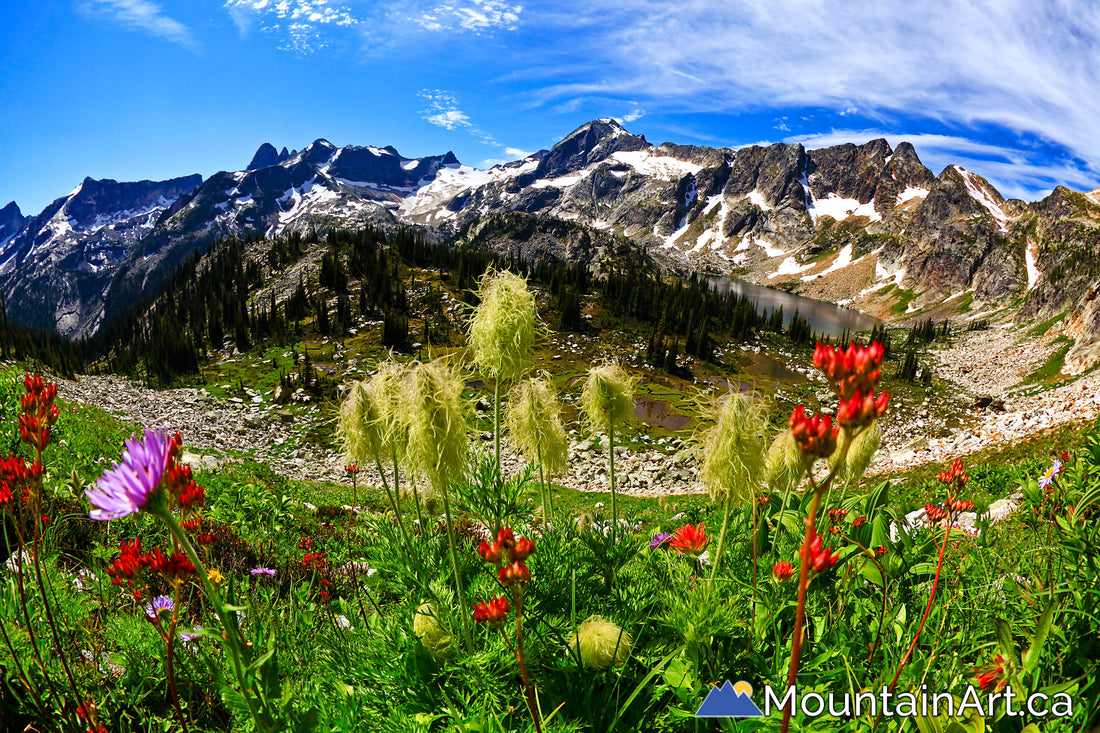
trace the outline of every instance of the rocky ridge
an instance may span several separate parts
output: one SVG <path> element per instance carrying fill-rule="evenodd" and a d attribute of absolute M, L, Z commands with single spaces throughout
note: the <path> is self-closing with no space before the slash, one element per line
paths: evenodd
<path fill-rule="evenodd" d="M 158 210 L 142 210 L 140 222 L 123 223 L 124 203 L 96 199 L 102 222 L 66 239 L 61 230 L 76 227 L 78 200 L 60 199 L 30 220 L 8 205 L 0 219 L 0 283 L 12 318 L 74 334 L 89 334 L 140 296 L 152 297 L 167 274 L 186 255 L 217 237 L 271 236 L 329 226 L 420 224 L 430 235 L 477 239 L 488 216 L 526 215 L 558 221 L 642 248 L 666 269 L 736 274 L 752 281 L 839 302 L 893 319 L 899 302 L 906 304 L 902 319 L 945 302 L 977 311 L 1020 306 L 1020 318 L 1047 317 L 1068 308 L 1067 333 L 1077 342 L 1068 364 L 1084 370 L 1098 354 L 1094 337 L 1100 327 L 1100 273 L 1090 263 L 1100 260 L 1100 192 L 1077 193 L 1061 188 L 1039 203 L 1006 200 L 977 174 L 952 165 L 937 175 L 925 168 L 908 142 L 893 148 L 884 140 L 815 149 L 783 143 L 734 149 L 651 143 L 608 118 L 583 124 L 550 149 L 486 171 L 461 165 L 452 154 L 406 159 L 391 147 L 335 146 L 321 138 L 298 152 L 261 145 L 244 171 L 221 172 L 173 193 Z M 41 237 L 71 241 L 72 256 L 30 257 Z M 567 258 L 585 250 L 539 240 L 536 245 Z M 514 250 L 507 229 L 490 246 Z M 87 180 L 82 188 L 135 186 Z M 42 298 L 61 291 L 61 307 Z M 20 226 L 14 237 L 2 232 Z"/>

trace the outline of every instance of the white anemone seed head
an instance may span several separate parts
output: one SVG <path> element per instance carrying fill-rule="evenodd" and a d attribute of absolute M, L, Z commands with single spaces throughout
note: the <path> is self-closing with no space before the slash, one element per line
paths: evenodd
<path fill-rule="evenodd" d="M 468 326 L 468 341 L 472 350 L 474 362 L 482 375 L 497 380 L 511 380 L 519 377 L 531 365 L 533 346 L 544 330 L 538 318 L 536 299 L 523 277 L 507 271 L 495 272 L 490 270 L 482 276 L 477 293 L 480 303 L 474 310 Z"/>
<path fill-rule="evenodd" d="M 367 380 L 353 384 L 346 397 L 340 405 L 338 413 L 338 435 L 342 439 L 347 458 L 356 463 L 366 463 L 373 460 L 378 456 L 381 445 L 381 437 L 378 427 L 377 405 L 373 402 Z"/>
<path fill-rule="evenodd" d="M 576 632 L 569 641 L 570 648 L 578 652 L 581 659 L 586 665 L 594 669 L 604 670 L 614 665 L 623 664 L 629 658 L 632 648 L 632 639 L 630 635 L 615 624 L 597 615 L 589 617 L 579 625 Z"/>
<path fill-rule="evenodd" d="M 406 370 L 404 366 L 391 360 L 380 362 L 376 371 L 367 384 L 366 388 L 377 417 L 377 429 L 380 439 L 382 462 L 403 461 L 407 445 L 407 424 L 401 417 L 400 401 Z"/>
<path fill-rule="evenodd" d="M 568 438 L 561 416 L 562 406 L 557 394 L 549 380 L 544 375 L 522 381 L 512 390 L 505 415 L 505 421 L 511 441 L 529 461 L 540 461 L 547 475 L 558 475 L 567 466 Z"/>
<path fill-rule="evenodd" d="M 465 382 L 453 367 L 440 359 L 427 364 L 418 363 L 411 366 L 404 378 L 398 405 L 407 440 L 405 456 L 409 470 L 425 479 L 432 488 L 442 492 L 451 479 L 462 476 L 466 468 L 468 448 L 467 431 L 468 427 L 467 406 L 461 396 Z"/>
<path fill-rule="evenodd" d="M 830 468 L 834 467 L 835 462 L 843 455 L 844 460 L 838 472 L 846 484 L 853 484 L 861 478 L 868 467 L 875 452 L 880 447 L 882 436 L 882 429 L 878 420 L 865 427 L 852 439 L 846 451 L 842 450 L 843 446 L 839 446 L 830 460 Z M 842 440 L 848 440 L 847 431 L 841 431 Z"/>
<path fill-rule="evenodd" d="M 633 413 L 634 388 L 637 380 L 617 363 L 609 363 L 591 369 L 582 389 L 581 406 L 590 424 L 594 429 L 607 430 L 611 424 L 621 425 L 627 421 Z"/>
<path fill-rule="evenodd" d="M 801 481 L 806 467 L 806 463 L 799 447 L 790 430 L 783 430 L 773 441 L 765 457 L 764 479 L 766 484 L 772 491 L 783 494 L 792 489 Z"/>
<path fill-rule="evenodd" d="M 731 394 L 724 397 L 710 408 L 710 416 L 715 422 L 703 433 L 700 448 L 702 455 L 701 475 L 713 501 L 724 501 L 731 496 L 745 502 L 757 493 L 764 467 L 765 437 L 767 426 L 764 405 L 750 395 Z"/>

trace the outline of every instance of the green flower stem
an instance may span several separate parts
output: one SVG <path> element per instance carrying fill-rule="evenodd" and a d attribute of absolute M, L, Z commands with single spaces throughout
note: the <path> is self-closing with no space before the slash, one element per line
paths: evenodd
<path fill-rule="evenodd" d="M 54 703 L 58 708 L 62 707 L 61 697 L 46 667 L 37 643 L 37 634 L 32 630 L 36 627 L 32 624 L 29 613 L 30 604 L 27 603 L 24 569 L 24 553 L 26 543 L 18 520 L 15 526 L 17 534 L 17 554 L 16 573 L 17 587 L 21 601 L 20 605 L 26 625 L 27 634 L 38 666 L 46 680 L 50 695 Z"/>
<path fill-rule="evenodd" d="M 172 615 L 165 641 L 167 658 L 166 665 L 168 680 L 173 703 L 181 729 L 185 733 L 189 732 L 180 706 L 174 670 L 174 643 L 182 594 L 182 583 L 177 583 Z M 161 626 L 158 621 L 157 628 Z"/>
<path fill-rule="evenodd" d="M 617 532 L 617 506 L 614 464 L 615 454 L 614 427 L 614 420 L 609 418 L 608 423 L 609 451 L 609 478 L 611 494 L 612 522 L 612 530 L 611 535 L 613 546 L 616 542 Z"/>
<path fill-rule="evenodd" d="M 456 594 L 460 604 L 461 626 L 468 648 L 472 648 L 472 637 L 469 627 L 470 620 L 462 585 L 462 581 L 456 548 L 457 544 L 454 533 L 449 502 L 449 493 L 445 487 L 441 491 L 443 496 L 447 527 L 447 535 L 453 569 L 455 574 Z"/>
<path fill-rule="evenodd" d="M 711 578 L 712 582 L 716 577 L 724 553 L 725 545 L 730 517 L 730 504 L 733 491 L 730 491 L 726 493 L 723 503 L 723 520 L 715 556 L 712 566 Z"/>
<path fill-rule="evenodd" d="M 253 690 L 247 680 L 246 669 L 251 660 L 242 646 L 240 634 L 230 625 L 225 606 L 218 592 L 206 574 L 205 568 L 197 553 L 173 515 L 166 510 L 156 514 L 166 525 L 174 538 L 187 555 L 194 567 L 206 594 L 224 630 L 223 639 L 232 661 L 234 673 L 258 730 L 264 730 L 269 728 L 261 719 L 254 702 L 263 709 L 263 714 L 271 720 L 268 702 Z"/>
<path fill-rule="evenodd" d="M 396 487 L 392 493 L 387 482 L 386 475 L 380 457 L 376 456 L 376 463 L 377 469 L 381 478 L 383 488 L 394 511 L 398 526 L 399 531 L 406 549 L 406 555 L 412 558 L 411 545 L 406 528 L 404 523 Z"/>
<path fill-rule="evenodd" d="M 494 534 L 499 532 L 501 528 L 500 515 L 503 505 L 503 473 L 501 461 L 500 434 L 500 376 L 494 380 L 494 447 L 497 475 L 496 487 L 497 493 L 497 505 L 494 520 Z"/>

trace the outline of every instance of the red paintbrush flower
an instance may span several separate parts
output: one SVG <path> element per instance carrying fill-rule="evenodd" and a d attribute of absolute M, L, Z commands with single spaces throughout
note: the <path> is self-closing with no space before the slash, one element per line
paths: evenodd
<path fill-rule="evenodd" d="M 474 607 L 474 620 L 478 623 L 487 623 L 500 626 L 503 623 L 511 609 L 511 605 L 507 599 L 503 596 L 499 596 L 486 603 L 484 602 L 476 603 Z"/>
<path fill-rule="evenodd" d="M 701 523 L 697 526 L 687 524 L 683 525 L 675 534 L 670 543 L 670 548 L 680 554 L 698 557 L 705 549 L 709 543 L 709 539 L 705 533 L 705 524 Z"/>

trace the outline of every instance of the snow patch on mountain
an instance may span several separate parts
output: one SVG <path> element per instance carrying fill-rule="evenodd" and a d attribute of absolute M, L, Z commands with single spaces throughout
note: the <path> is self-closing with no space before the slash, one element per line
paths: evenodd
<path fill-rule="evenodd" d="M 929 190 L 924 188 L 910 186 L 898 195 L 896 201 L 896 206 L 900 206 L 906 202 L 918 198 L 923 200 L 929 194 Z"/>
<path fill-rule="evenodd" d="M 640 174 L 666 181 L 673 181 L 681 179 L 685 175 L 696 175 L 702 170 L 703 166 L 668 156 L 654 155 L 652 149 L 636 151 L 615 151 L 611 156 L 614 160 L 629 165 Z"/>
<path fill-rule="evenodd" d="M 811 199 L 808 210 L 815 224 L 823 216 L 828 216 L 839 222 L 853 216 L 863 216 L 869 218 L 873 222 L 881 220 L 881 216 L 875 209 L 875 202 L 860 203 L 857 199 L 841 198 L 830 192 L 823 200 L 813 197 L 811 192 Z"/>
<path fill-rule="evenodd" d="M 763 194 L 758 190 L 754 190 L 748 193 L 747 197 L 749 201 L 763 211 L 770 211 L 773 207 L 768 204 Z"/>
<path fill-rule="evenodd" d="M 794 256 L 789 256 L 782 261 L 778 269 L 774 272 L 768 275 L 767 279 L 773 279 L 785 275 L 798 275 L 813 267 L 814 263 L 800 265 Z"/>
<path fill-rule="evenodd" d="M 1037 266 L 1036 255 L 1039 245 L 1037 241 L 1030 241 L 1025 250 L 1025 261 L 1028 277 L 1027 291 L 1033 290 L 1039 279 L 1040 272 Z"/>

